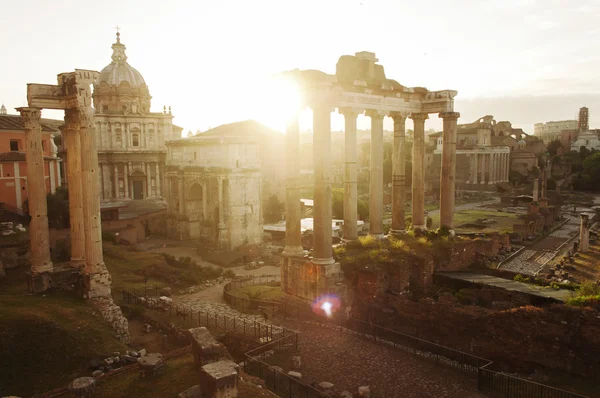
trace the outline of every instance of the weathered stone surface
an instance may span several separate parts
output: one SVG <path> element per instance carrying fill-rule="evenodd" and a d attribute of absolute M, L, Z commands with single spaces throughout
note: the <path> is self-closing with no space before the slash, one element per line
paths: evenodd
<path fill-rule="evenodd" d="M 138 362 L 140 369 L 140 374 L 142 377 L 155 376 L 161 373 L 164 369 L 164 363 L 162 354 L 158 353 L 151 353 L 146 355 L 139 358 Z"/>
<path fill-rule="evenodd" d="M 95 391 L 96 384 L 96 380 L 91 377 L 82 377 L 76 379 L 69 385 L 69 389 L 75 396 L 79 398 L 83 398 L 92 397 Z"/>
<path fill-rule="evenodd" d="M 370 398 L 370 386 L 362 386 L 358 387 L 358 396 L 361 398 Z"/>
<path fill-rule="evenodd" d="M 200 385 L 195 385 L 191 387 L 182 392 L 177 396 L 180 398 L 202 398 L 202 393 Z"/>
<path fill-rule="evenodd" d="M 118 338 L 124 343 L 128 344 L 130 341 L 128 326 L 128 321 L 123 315 L 120 307 L 116 305 L 110 297 L 98 297 L 90 300 L 92 304 L 100 313 L 103 319 L 112 326 L 113 329 L 116 333 Z"/>
<path fill-rule="evenodd" d="M 353 394 L 346 390 L 344 391 L 342 391 L 339 396 L 341 398 L 353 398 Z"/>
<path fill-rule="evenodd" d="M 142 349 L 139 351 L 138 352 L 138 356 L 141 357 L 147 355 L 147 351 L 144 347 L 144 349 Z"/>
<path fill-rule="evenodd" d="M 297 355 L 293 356 L 292 357 L 292 368 L 296 370 L 300 369 L 301 367 L 301 356 Z"/>
<path fill-rule="evenodd" d="M 289 371 L 288 374 L 289 376 L 294 378 L 298 380 L 301 380 L 302 376 L 302 374 L 298 372 L 294 371 Z"/>
<path fill-rule="evenodd" d="M 323 381 L 318 384 L 319 391 L 320 390 L 327 393 L 333 391 L 335 385 L 329 382 Z"/>
<path fill-rule="evenodd" d="M 96 378 L 97 377 L 99 377 L 103 375 L 103 372 L 101 370 L 97 370 L 93 372 L 92 371 L 92 376 Z"/>
<path fill-rule="evenodd" d="M 204 391 L 203 394 L 204 397 L 217 398 L 225 397 L 230 398 L 237 397 L 238 393 L 238 375 L 239 369 L 238 365 L 231 361 L 226 360 L 210 363 L 202 366 L 202 371 L 200 375 L 201 384 Z"/>
<path fill-rule="evenodd" d="M 216 341 L 214 337 L 206 327 L 199 327 L 199 328 L 188 329 L 190 342 L 195 359 L 196 365 L 201 366 L 207 363 L 217 361 L 221 358 L 224 350 L 222 345 Z"/>

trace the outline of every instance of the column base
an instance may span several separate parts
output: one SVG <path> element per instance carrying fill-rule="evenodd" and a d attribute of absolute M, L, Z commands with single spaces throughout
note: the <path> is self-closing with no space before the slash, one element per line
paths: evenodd
<path fill-rule="evenodd" d="M 282 256 L 291 257 L 304 257 L 304 249 L 300 246 L 285 246 L 283 253 L 282 251 Z"/>
<path fill-rule="evenodd" d="M 399 236 L 404 236 L 408 233 L 407 232 L 406 230 L 396 230 L 390 229 L 389 234 L 390 235 L 398 237 Z"/>
<path fill-rule="evenodd" d="M 422 224 L 424 225 L 414 225 L 413 223 L 412 229 L 422 231 L 427 231 L 427 229 L 426 225 Z"/>
<path fill-rule="evenodd" d="M 60 267 L 57 267 L 47 272 L 37 273 L 27 272 L 27 281 L 28 291 L 33 294 L 42 293 L 50 289 L 55 288 L 63 290 L 74 290 L 79 291 L 83 288 L 80 284 L 81 278 L 80 279 L 81 272 L 79 269 L 71 267 L 68 263 Z"/>
<path fill-rule="evenodd" d="M 91 274 L 83 273 L 84 281 L 84 290 L 83 294 L 84 298 L 89 299 L 104 297 L 111 297 L 111 284 L 112 280 L 110 275 L 104 264 L 102 264 L 97 268 L 101 268 L 98 272 Z"/>
<path fill-rule="evenodd" d="M 312 263 L 320 265 L 330 265 L 335 263 L 335 259 L 334 261 L 333 257 L 325 258 L 319 258 L 313 257 L 311 260 Z"/>

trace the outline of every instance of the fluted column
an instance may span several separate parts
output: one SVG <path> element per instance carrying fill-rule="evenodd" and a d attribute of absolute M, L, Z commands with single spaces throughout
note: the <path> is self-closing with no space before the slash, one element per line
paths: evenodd
<path fill-rule="evenodd" d="M 330 114 L 333 109 L 329 106 L 325 104 L 319 104 L 313 107 L 313 151 L 314 173 L 314 209 L 313 262 L 317 264 L 333 264 L 334 262 L 332 255 L 332 211 L 331 202 L 332 198 L 331 185 L 331 127 Z"/>
<path fill-rule="evenodd" d="M 83 210 L 85 241 L 85 273 L 89 275 L 97 273 L 104 267 L 102 247 L 100 210 L 98 174 L 98 158 L 96 146 L 96 138 L 94 120 L 94 109 L 90 107 L 85 107 L 77 110 L 77 114 L 80 128 L 79 132 L 80 136 L 82 157 L 81 159 L 82 175 Z"/>
<path fill-rule="evenodd" d="M 495 183 L 496 181 L 496 153 L 491 152 L 490 157 L 490 171 L 489 176 L 490 174 L 489 183 L 490 185 Z"/>
<path fill-rule="evenodd" d="M 392 221 L 390 234 L 397 235 L 405 231 L 405 183 L 405 153 L 406 149 L 405 134 L 405 125 L 407 114 L 395 112 L 391 115 L 394 121 L 393 155 L 392 164 Z"/>
<path fill-rule="evenodd" d="M 185 211 L 184 190 L 183 176 L 178 177 L 178 190 L 179 210 L 179 214 L 184 215 L 185 215 L 186 211 Z M 219 219 L 222 217 L 221 212 L 221 208 L 219 208 Z M 218 193 L 218 196 L 220 200 L 220 193 Z M 219 187 L 220 189 L 220 185 L 219 183 Z M 218 202 L 221 203 L 221 201 Z"/>
<path fill-rule="evenodd" d="M 82 162 L 81 142 L 79 132 L 79 123 L 77 111 L 65 111 L 65 118 L 66 125 L 61 129 L 64 146 L 67 152 L 67 174 L 69 205 L 71 249 L 71 261 L 83 267 L 85 258 L 85 237 L 83 207 Z"/>
<path fill-rule="evenodd" d="M 505 177 L 505 181 L 508 182 L 509 182 L 510 168 L 511 163 L 510 162 L 510 153 L 507 153 L 506 156 L 506 164 Z"/>
<path fill-rule="evenodd" d="M 20 112 L 25 128 L 26 162 L 27 168 L 28 209 L 31 219 L 29 227 L 30 243 L 31 274 L 37 274 L 52 271 L 53 267 L 51 260 L 49 242 L 49 233 L 47 213 L 46 191 L 44 167 L 44 161 L 41 138 L 41 127 L 40 123 L 41 113 L 40 108 L 22 107 L 16 110 Z"/>
<path fill-rule="evenodd" d="M 457 121 L 460 114 L 456 112 L 439 113 L 439 117 L 443 118 L 443 136 L 440 184 L 440 226 L 449 229 L 453 229 L 453 220 L 455 193 L 456 147 Z"/>
<path fill-rule="evenodd" d="M 411 118 L 414 124 L 413 161 L 412 176 L 412 216 L 413 228 L 426 229 L 424 211 L 424 190 L 425 186 L 424 169 L 425 145 L 425 120 L 429 118 L 427 114 L 412 114 Z"/>
<path fill-rule="evenodd" d="M 299 155 L 300 151 L 299 134 L 299 124 L 298 115 L 295 115 L 288 123 L 286 127 L 285 143 L 286 161 L 286 245 L 282 255 L 289 256 L 303 256 L 303 251 L 301 237 L 301 199 L 299 182 L 300 176 L 300 166 Z"/>
<path fill-rule="evenodd" d="M 477 153 L 473 153 L 473 169 L 472 184 L 476 184 L 479 182 L 478 177 L 478 168 L 479 157 Z"/>
<path fill-rule="evenodd" d="M 365 114 L 371 118 L 371 132 L 370 155 L 370 185 L 369 216 L 369 234 L 373 236 L 383 236 L 383 119 L 385 114 L 372 110 L 368 110 Z"/>
<path fill-rule="evenodd" d="M 344 230 L 343 234 L 345 240 L 355 240 L 358 238 L 357 231 L 357 203 L 358 199 L 357 188 L 357 143 L 356 120 L 360 110 L 351 108 L 339 109 L 339 113 L 344 114 L 345 126 L 345 149 L 344 162 L 345 166 L 344 173 L 344 198 L 343 202 L 344 216 Z"/>
<path fill-rule="evenodd" d="M 487 154 L 486 153 L 482 153 L 481 156 L 481 164 L 480 166 L 481 168 L 480 184 L 484 184 L 486 180 L 486 158 Z"/>

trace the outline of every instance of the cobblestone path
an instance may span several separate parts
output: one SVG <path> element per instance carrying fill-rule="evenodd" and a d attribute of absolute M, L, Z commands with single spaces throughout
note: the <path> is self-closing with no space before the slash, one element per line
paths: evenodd
<path fill-rule="evenodd" d="M 458 397 L 463 398 L 484 397 L 477 392 L 475 375 L 471 376 L 418 357 L 406 352 L 363 339 L 354 335 L 316 325 L 299 323 L 287 320 L 283 325 L 300 332 L 300 346 L 302 363 L 301 372 L 303 381 L 309 383 L 327 381 L 334 384 L 337 392 L 348 390 L 356 395 L 359 386 L 370 385 L 372 398 L 387 398 L 404 397 L 408 398 L 435 397 Z M 287 366 L 282 366 L 286 372 L 291 369 Z"/>

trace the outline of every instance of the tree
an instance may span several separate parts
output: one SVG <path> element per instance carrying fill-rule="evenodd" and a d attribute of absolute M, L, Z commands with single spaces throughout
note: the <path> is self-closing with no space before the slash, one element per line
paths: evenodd
<path fill-rule="evenodd" d="M 332 191 L 332 215 L 334 219 L 344 219 L 344 211 L 343 200 L 344 194 L 343 189 L 338 188 L 334 188 Z"/>
<path fill-rule="evenodd" d="M 280 221 L 285 210 L 285 206 L 283 202 L 279 201 L 277 195 L 272 194 L 263 205 L 263 215 L 265 223 L 272 223 Z"/>
<path fill-rule="evenodd" d="M 556 156 L 560 150 L 564 149 L 564 148 L 560 140 L 553 140 L 548 144 L 547 148 L 547 152 L 552 156 Z"/>
<path fill-rule="evenodd" d="M 575 189 L 584 190 L 596 191 L 600 191 L 600 152 L 589 156 L 584 159 L 582 166 L 582 171 L 573 181 L 573 185 Z"/>
<path fill-rule="evenodd" d="M 61 187 L 57 188 L 54 194 L 47 194 L 47 207 L 48 221 L 50 226 L 56 228 L 68 228 L 70 224 L 68 189 L 62 185 Z"/>

